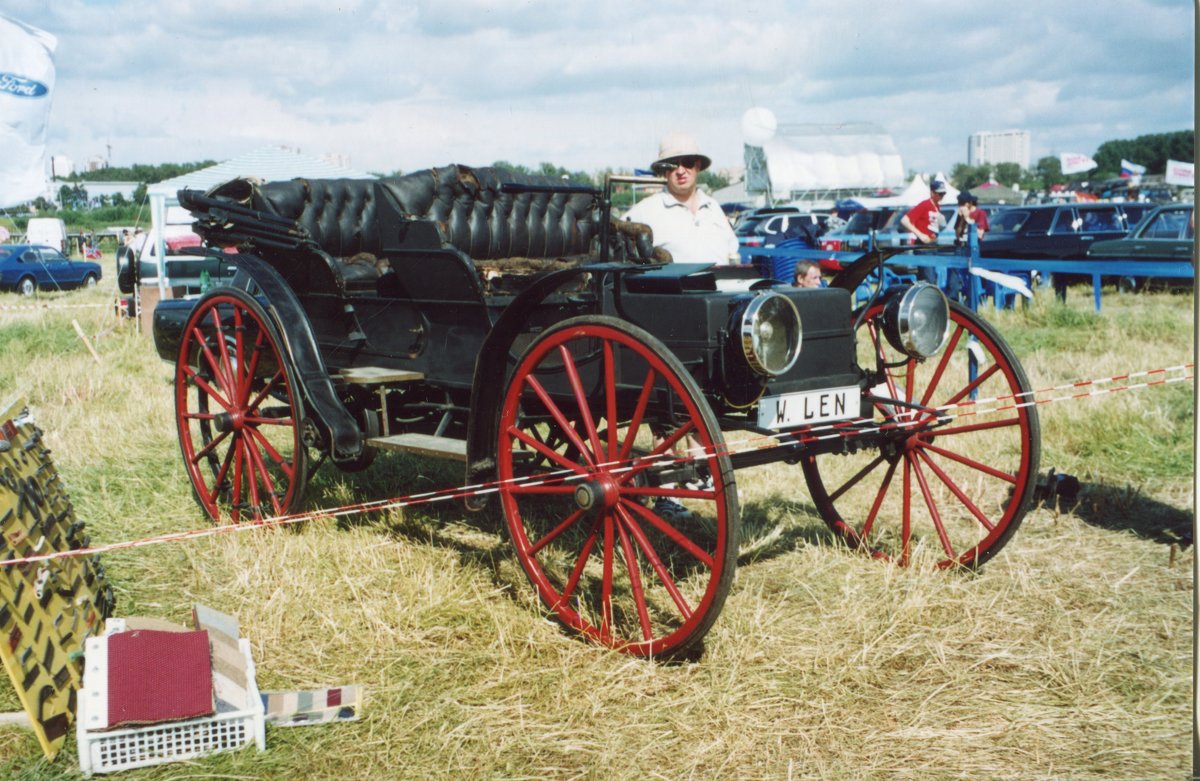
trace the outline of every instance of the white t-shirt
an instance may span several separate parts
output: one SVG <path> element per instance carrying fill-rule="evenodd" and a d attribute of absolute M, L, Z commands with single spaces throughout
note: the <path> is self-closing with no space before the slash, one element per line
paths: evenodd
<path fill-rule="evenodd" d="M 653 231 L 654 247 L 664 247 L 671 255 L 674 262 L 733 264 L 739 263 L 738 242 L 728 219 L 715 199 L 701 192 L 697 193 L 700 203 L 695 215 L 667 190 L 647 197 L 633 206 L 625 216 L 625 220 L 647 224 Z"/>

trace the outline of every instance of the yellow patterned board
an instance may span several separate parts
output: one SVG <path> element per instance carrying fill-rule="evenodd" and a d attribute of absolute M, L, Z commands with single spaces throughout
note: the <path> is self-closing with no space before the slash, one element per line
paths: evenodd
<path fill-rule="evenodd" d="M 97 555 L 67 557 L 24 563 L 10 563 L 24 558 L 86 548 L 88 543 L 39 430 L 23 405 L 16 403 L 0 413 L 0 660 L 11 679 L 48 759 L 53 759 L 72 727 L 83 668 L 84 639 L 102 632 L 104 619 L 112 613 L 113 597 Z"/>

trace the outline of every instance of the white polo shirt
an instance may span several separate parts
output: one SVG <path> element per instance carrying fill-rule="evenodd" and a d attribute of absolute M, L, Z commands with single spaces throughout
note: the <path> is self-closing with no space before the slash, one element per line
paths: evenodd
<path fill-rule="evenodd" d="M 697 193 L 700 204 L 694 216 L 685 204 L 681 203 L 667 190 L 647 197 L 633 206 L 625 216 L 625 220 L 648 224 L 653 232 L 654 247 L 664 247 L 671 255 L 674 262 L 733 264 L 739 263 L 737 239 L 727 217 L 716 200 L 701 191 Z"/>

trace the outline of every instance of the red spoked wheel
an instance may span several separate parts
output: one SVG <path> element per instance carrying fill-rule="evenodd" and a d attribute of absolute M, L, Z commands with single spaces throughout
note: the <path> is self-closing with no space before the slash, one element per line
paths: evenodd
<path fill-rule="evenodd" d="M 673 656 L 695 651 L 721 611 L 735 573 L 740 521 L 733 472 L 716 419 L 693 378 L 664 345 L 645 331 L 615 318 L 597 316 L 564 321 L 540 335 L 519 360 L 503 398 L 498 445 L 499 496 L 518 559 L 545 606 L 560 623 L 596 642 L 637 656 Z"/>
<path fill-rule="evenodd" d="M 865 314 L 858 335 L 858 361 L 864 368 L 881 367 L 877 385 L 868 392 L 875 400 L 864 399 L 863 415 L 880 427 L 880 446 L 849 454 L 808 456 L 802 463 L 812 499 L 825 522 L 849 544 L 908 566 L 915 542 L 929 543 L 938 567 L 979 566 L 996 554 L 1016 531 L 1029 506 L 1035 486 L 1040 452 L 1040 429 L 1029 382 L 1016 358 L 994 328 L 962 305 L 950 303 L 950 336 L 942 353 L 921 362 L 908 357 L 890 345 L 877 323 L 883 307 L 877 304 Z M 882 399 L 897 399 L 905 404 L 889 403 Z"/>
<path fill-rule="evenodd" d="M 301 438 L 302 405 L 295 380 L 279 349 L 279 340 L 264 309 L 252 296 L 234 288 L 224 288 L 199 300 L 184 329 L 175 376 L 177 426 L 184 463 L 198 503 L 214 521 L 253 521 L 294 512 L 299 506 L 307 482 L 308 456 Z"/>

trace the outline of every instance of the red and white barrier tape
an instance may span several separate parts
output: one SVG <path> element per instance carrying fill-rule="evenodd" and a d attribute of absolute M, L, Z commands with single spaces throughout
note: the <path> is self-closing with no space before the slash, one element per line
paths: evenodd
<path fill-rule="evenodd" d="M 23 565 L 55 559 L 91 555 L 159 544 L 341 517 L 495 493 L 504 485 L 540 486 L 585 479 L 589 476 L 564 469 L 538 475 L 450 488 L 398 497 L 275 517 L 247 523 L 212 526 L 139 539 L 0 561 L 0 566 Z M 1100 396 L 1125 391 L 1194 380 L 1194 363 L 1121 375 L 1106 378 L 1073 382 L 1032 391 L 946 405 L 932 409 L 952 417 L 965 417 L 999 413 L 1021 408 Z M 874 432 L 925 424 L 925 417 L 920 420 L 895 418 L 871 425 L 872 421 L 863 418 L 813 427 L 801 435 L 786 433 L 757 436 L 723 452 L 729 455 L 780 446 L 859 436 Z M 681 453 L 621 462 L 607 462 L 596 465 L 616 473 L 650 466 L 685 463 L 709 456 L 702 447 Z M 1141 377 L 1157 377 L 1140 382 L 1041 399 L 1017 402 L 1018 397 L 1107 384 Z M 1016 403 L 987 408 L 979 406 L 1010 400 Z"/>
<path fill-rule="evenodd" d="M 34 311 L 32 310 L 43 311 L 65 309 L 102 308 L 113 307 L 113 302 L 107 303 L 81 304 L 29 304 L 7 305 L 0 305 L 0 311 Z"/>

